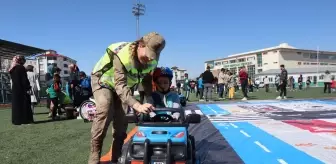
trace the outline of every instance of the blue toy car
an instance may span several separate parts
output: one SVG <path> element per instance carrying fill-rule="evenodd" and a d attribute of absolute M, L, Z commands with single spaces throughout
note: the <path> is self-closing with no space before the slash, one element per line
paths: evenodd
<path fill-rule="evenodd" d="M 193 136 L 188 133 L 188 127 L 190 123 L 199 123 L 201 118 L 199 114 L 192 114 L 185 116 L 184 109 L 168 108 L 156 108 L 154 116 L 137 118 L 138 131 L 132 138 L 128 146 L 123 151 L 119 163 L 124 164 L 192 164 L 196 164 L 195 145 L 195 141 Z"/>

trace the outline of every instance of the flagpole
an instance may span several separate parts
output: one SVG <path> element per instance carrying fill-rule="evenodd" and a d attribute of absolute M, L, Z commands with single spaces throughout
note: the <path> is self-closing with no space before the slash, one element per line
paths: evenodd
<path fill-rule="evenodd" d="M 319 46 L 317 46 L 317 81 L 316 85 L 318 88 L 318 81 L 320 76 L 319 75 L 319 64 L 320 66 L 319 61 Z"/>

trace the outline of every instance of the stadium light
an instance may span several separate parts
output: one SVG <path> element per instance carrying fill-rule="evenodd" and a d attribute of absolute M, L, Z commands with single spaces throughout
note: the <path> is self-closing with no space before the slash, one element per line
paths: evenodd
<path fill-rule="evenodd" d="M 139 20 L 140 16 L 144 15 L 145 13 L 146 8 L 144 4 L 142 4 L 139 2 L 138 2 L 133 6 L 132 11 L 133 14 L 136 18 L 136 36 L 138 40 L 140 38 L 139 31 L 139 22 L 140 22 Z"/>

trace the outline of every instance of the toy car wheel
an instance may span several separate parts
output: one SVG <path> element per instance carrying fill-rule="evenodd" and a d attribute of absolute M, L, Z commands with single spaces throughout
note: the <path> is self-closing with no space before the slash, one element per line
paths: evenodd
<path fill-rule="evenodd" d="M 189 135 L 188 140 L 188 154 L 190 158 L 189 158 L 191 163 L 195 163 L 196 161 L 196 153 L 195 144 L 195 140 L 193 136 Z"/>
<path fill-rule="evenodd" d="M 93 101 L 87 100 L 85 101 L 80 105 L 79 110 L 79 115 L 80 115 L 82 119 L 87 120 L 89 119 L 89 115 L 88 111 L 91 110 L 96 110 L 96 105 Z"/>
<path fill-rule="evenodd" d="M 131 164 L 131 160 L 129 158 L 128 153 L 129 155 L 129 151 L 131 148 L 131 144 L 130 144 L 126 147 L 128 148 L 124 148 L 122 149 L 122 153 L 118 160 L 118 164 Z"/>

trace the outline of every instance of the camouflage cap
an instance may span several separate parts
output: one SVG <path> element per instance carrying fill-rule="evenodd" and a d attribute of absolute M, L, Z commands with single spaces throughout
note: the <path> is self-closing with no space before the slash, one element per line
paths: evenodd
<path fill-rule="evenodd" d="M 165 45 L 165 40 L 160 34 L 155 32 L 152 32 L 142 37 L 142 39 L 146 47 L 146 54 L 149 58 L 154 60 L 158 60 L 161 52 L 164 49 Z"/>

